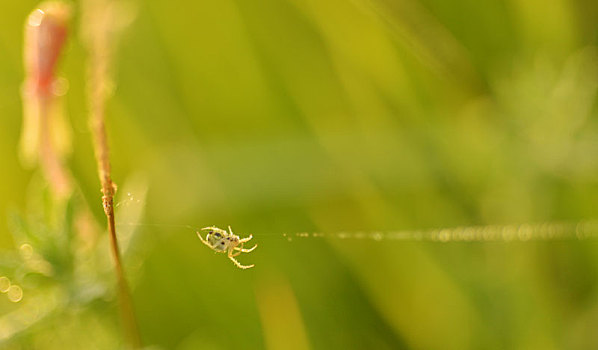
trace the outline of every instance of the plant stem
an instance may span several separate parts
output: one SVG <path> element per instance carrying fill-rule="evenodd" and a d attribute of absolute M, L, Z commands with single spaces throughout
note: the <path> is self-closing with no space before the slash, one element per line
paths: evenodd
<path fill-rule="evenodd" d="M 53 117 L 50 112 L 51 105 L 53 97 L 51 96 L 37 95 L 35 103 L 31 100 L 27 101 L 34 104 L 37 110 L 40 127 L 40 145 L 39 149 L 40 163 L 43 173 L 51 187 L 54 195 L 61 199 L 67 197 L 70 192 L 70 181 L 67 170 L 64 167 L 52 141 L 52 124 L 50 119 Z"/>
<path fill-rule="evenodd" d="M 92 130 L 94 137 L 95 151 L 98 164 L 99 173 L 103 194 L 102 199 L 104 211 L 107 218 L 111 250 L 115 265 L 115 270 L 117 277 L 121 310 L 121 315 L 128 334 L 130 346 L 135 349 L 141 348 L 141 341 L 133 305 L 132 299 L 124 271 L 119 249 L 116 231 L 114 208 L 114 195 L 116 191 L 116 185 L 112 182 L 111 177 L 107 140 L 103 115 L 103 106 L 92 112 Z"/>
<path fill-rule="evenodd" d="M 102 186 L 102 199 L 104 211 L 107 218 L 111 249 L 114 261 L 117 278 L 122 319 L 130 346 L 134 349 L 141 349 L 141 340 L 138 328 L 131 295 L 125 275 L 119 249 L 116 231 L 114 207 L 114 195 L 116 191 L 116 187 L 111 178 L 111 168 L 109 158 L 109 151 L 105 123 L 105 103 L 107 92 L 106 85 L 109 60 L 107 36 L 105 32 L 106 28 L 102 25 L 92 28 L 97 31 L 90 36 L 90 72 L 89 80 L 90 96 L 90 120 L 100 181 Z"/>
<path fill-rule="evenodd" d="M 114 195 L 116 191 L 116 185 L 112 182 L 106 133 L 104 119 L 104 112 L 103 103 L 97 102 L 98 97 L 103 101 L 101 97 L 102 93 L 100 92 L 100 97 L 93 93 L 92 98 L 94 108 L 92 110 L 91 118 L 95 152 L 98 164 L 99 175 L 102 186 L 102 199 L 104 211 L 107 218 L 111 249 L 115 265 L 115 269 L 118 284 L 122 318 L 128 333 L 128 337 L 132 348 L 141 348 L 141 342 L 131 296 L 125 276 L 117 240 L 114 209 Z"/>

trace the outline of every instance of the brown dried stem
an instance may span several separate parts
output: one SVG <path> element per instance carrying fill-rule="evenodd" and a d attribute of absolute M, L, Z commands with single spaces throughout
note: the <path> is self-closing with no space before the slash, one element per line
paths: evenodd
<path fill-rule="evenodd" d="M 109 154 L 104 119 L 104 111 L 103 104 L 99 102 L 94 102 L 91 113 L 91 125 L 94 141 L 95 152 L 98 164 L 99 175 L 102 187 L 102 199 L 104 211 L 107 218 L 111 249 L 115 264 L 115 271 L 117 276 L 122 317 L 129 336 L 130 345 L 134 348 L 141 348 L 141 342 L 131 296 L 129 288 L 125 276 L 119 249 L 115 223 L 114 202 L 114 195 L 116 191 L 116 185 L 112 182 L 109 158 Z M 98 101 L 101 94 L 92 94 L 92 101 Z"/>
<path fill-rule="evenodd" d="M 86 9 L 97 17 L 93 18 L 88 16 L 88 29 L 87 36 L 90 53 L 89 64 L 89 73 L 90 123 L 93 136 L 94 147 L 102 190 L 102 199 L 104 211 L 107 218 L 111 249 L 115 264 L 115 270 L 117 277 L 121 310 L 121 314 L 130 345 L 134 349 L 141 348 L 141 342 L 130 291 L 125 276 L 116 233 L 114 206 L 114 197 L 116 190 L 116 185 L 112 182 L 108 143 L 105 124 L 105 103 L 107 96 L 107 88 L 110 47 L 108 41 L 109 21 L 106 17 L 106 11 L 93 11 L 99 8 L 97 1 Z"/>

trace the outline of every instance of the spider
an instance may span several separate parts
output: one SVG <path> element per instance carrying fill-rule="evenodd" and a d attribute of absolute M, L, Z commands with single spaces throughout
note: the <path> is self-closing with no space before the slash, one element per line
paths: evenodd
<path fill-rule="evenodd" d="M 202 242 L 213 250 L 219 253 L 227 252 L 228 257 L 238 268 L 245 269 L 254 267 L 254 264 L 250 265 L 242 265 L 234 258 L 243 252 L 246 253 L 253 251 L 257 246 L 257 244 L 249 249 L 244 249 L 242 245 L 252 239 L 252 235 L 242 239 L 233 233 L 231 227 L 229 226 L 228 231 L 215 227 L 207 227 L 200 229 L 207 232 L 206 238 L 204 239 L 199 231 L 196 232 Z"/>

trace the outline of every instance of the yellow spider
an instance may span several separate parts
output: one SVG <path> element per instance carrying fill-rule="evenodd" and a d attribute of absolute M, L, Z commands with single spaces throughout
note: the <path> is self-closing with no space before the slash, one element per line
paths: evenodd
<path fill-rule="evenodd" d="M 246 253 L 253 251 L 257 246 L 257 244 L 249 249 L 244 249 L 242 245 L 252 239 L 252 235 L 242 239 L 233 233 L 231 227 L 228 226 L 229 232 L 216 227 L 207 227 L 200 229 L 207 232 L 205 240 L 198 230 L 196 233 L 202 242 L 213 250 L 219 253 L 227 252 L 228 257 L 238 268 L 245 269 L 254 267 L 254 264 L 246 266 L 247 265 L 242 265 L 234 258 L 243 252 Z"/>

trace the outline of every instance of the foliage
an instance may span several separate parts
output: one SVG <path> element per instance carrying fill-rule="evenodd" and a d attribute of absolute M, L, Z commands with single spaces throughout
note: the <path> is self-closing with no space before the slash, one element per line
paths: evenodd
<path fill-rule="evenodd" d="M 113 95 L 106 109 L 115 183 L 136 173 L 147 179 L 148 191 L 119 189 L 119 194 L 143 199 L 116 210 L 119 229 L 138 228 L 130 248 L 145 252 L 125 260 L 144 344 L 166 349 L 232 348 L 397 349 L 594 349 L 598 344 L 598 259 L 596 241 L 437 243 L 313 238 L 288 241 L 282 233 L 410 230 L 476 225 L 582 221 L 596 218 L 598 129 L 596 121 L 598 10 L 594 2 L 581 0 L 527 1 L 310 1 L 188 1 L 181 3 L 154 0 L 134 2 L 123 16 L 136 19 L 122 37 L 115 59 Z M 71 39 L 59 73 L 70 81 L 64 104 L 73 130 L 72 157 L 67 163 L 79 187 L 64 203 L 49 202 L 39 173 L 21 168 L 16 153 L 22 113 L 20 106 L 22 23 L 35 1 L 6 2 L 0 15 L 0 110 L 6 121 L 0 132 L 0 155 L 6 170 L 1 176 L 0 213 L 16 206 L 1 238 L 3 273 L 24 287 L 21 302 L 0 301 L 1 315 L 9 315 L 35 297 L 52 298 L 57 304 L 44 323 L 33 325 L 6 344 L 13 348 L 116 348 L 121 341 L 113 282 L 101 207 L 95 205 L 99 189 L 87 123 L 85 51 L 75 34 Z M 254 268 L 243 272 L 205 247 L 187 227 L 230 226 L 241 236 L 252 234 L 259 247 L 250 255 Z M 27 243 L 52 274 L 41 273 L 25 263 L 18 248 Z M 91 244 L 79 237 L 77 217 L 87 211 L 96 235 Z M 126 211 L 146 206 L 146 216 L 125 220 Z"/>

